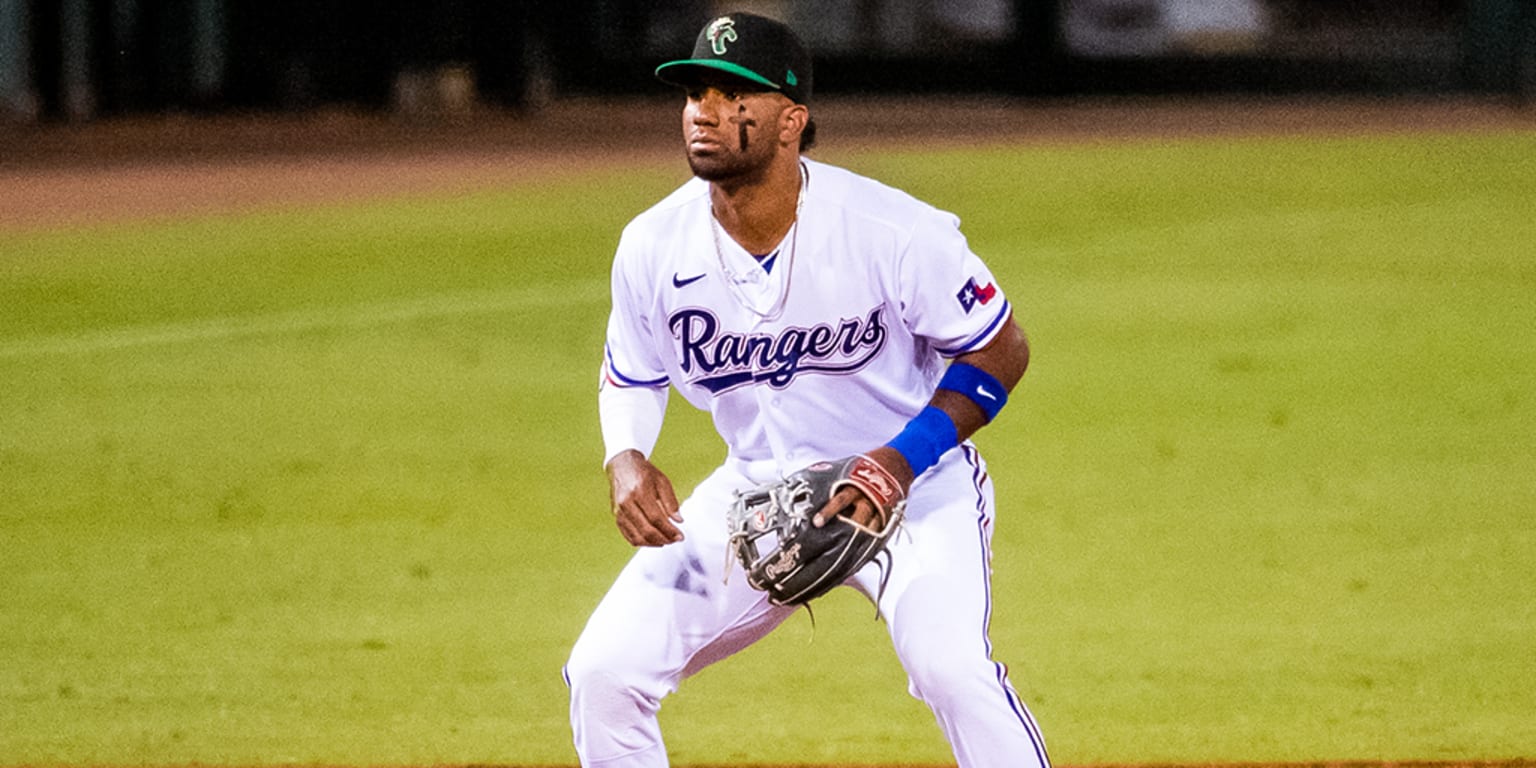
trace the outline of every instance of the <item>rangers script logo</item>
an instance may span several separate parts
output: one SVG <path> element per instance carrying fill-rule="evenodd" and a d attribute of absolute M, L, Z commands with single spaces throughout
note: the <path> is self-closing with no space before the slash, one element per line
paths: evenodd
<path fill-rule="evenodd" d="M 697 308 L 680 309 L 669 317 L 668 326 L 679 345 L 681 369 L 691 383 L 717 394 L 748 384 L 761 382 L 777 389 L 785 388 L 799 375 L 805 373 L 848 373 L 862 369 L 884 348 L 888 333 L 883 321 L 883 307 L 876 307 L 863 318 L 846 318 L 805 328 L 790 327 L 773 334 L 746 334 L 721 331 L 719 319 L 710 311 Z"/>

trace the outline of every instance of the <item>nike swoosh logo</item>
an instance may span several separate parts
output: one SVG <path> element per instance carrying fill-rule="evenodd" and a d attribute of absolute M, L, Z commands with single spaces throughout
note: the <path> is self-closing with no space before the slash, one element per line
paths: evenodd
<path fill-rule="evenodd" d="M 687 278 L 680 278 L 676 272 L 671 280 L 675 288 L 682 288 L 705 277 L 705 274 L 701 274 Z"/>
<path fill-rule="evenodd" d="M 996 396 L 986 391 L 983 386 L 978 386 L 976 391 L 979 395 L 995 401 L 997 398 Z"/>

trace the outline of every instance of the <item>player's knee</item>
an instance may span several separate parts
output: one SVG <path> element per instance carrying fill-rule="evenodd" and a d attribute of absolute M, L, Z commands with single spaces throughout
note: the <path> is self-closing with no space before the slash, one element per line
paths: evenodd
<path fill-rule="evenodd" d="M 979 691 L 987 687 L 993 664 L 982 654 L 956 654 L 953 649 L 946 650 L 936 647 L 924 652 L 910 654 L 903 659 L 912 695 L 937 708 L 944 708 L 953 700 L 962 703 L 976 696 Z"/>
<path fill-rule="evenodd" d="M 571 660 L 563 669 L 563 675 L 570 690 L 570 719 L 574 743 L 585 764 L 607 763 L 630 765 L 666 765 L 666 758 L 654 720 L 660 703 L 636 684 L 634 676 L 579 653 L 573 653 Z"/>
<path fill-rule="evenodd" d="M 657 708 L 657 702 L 645 694 L 622 674 L 607 669 L 584 667 L 573 667 L 568 665 L 565 670 L 565 678 L 570 689 L 572 716 L 579 721 L 604 722 L 619 722 L 637 714 L 654 713 Z"/>
<path fill-rule="evenodd" d="M 573 699 L 605 698 L 624 688 L 617 670 L 617 665 L 600 653 L 596 653 L 586 645 L 578 642 L 562 671 L 566 684 L 570 688 Z"/>
<path fill-rule="evenodd" d="M 578 643 L 563 670 L 564 679 L 570 690 L 573 714 L 585 712 L 601 717 L 616 714 L 615 710 L 632 711 L 637 709 L 654 711 L 659 705 L 652 695 L 646 693 L 636 675 L 621 660 L 601 652 L 601 649 Z"/>
<path fill-rule="evenodd" d="M 938 708 L 946 707 L 949 699 L 962 700 L 990 687 L 996 669 L 988 654 L 985 636 L 980 630 L 981 622 L 966 621 L 954 616 L 955 620 L 931 620 L 902 626 L 895 634 L 894 638 L 897 653 L 909 678 L 912 695 Z M 942 583 L 913 586 L 906 597 L 917 597 L 930 588 L 942 592 Z"/>

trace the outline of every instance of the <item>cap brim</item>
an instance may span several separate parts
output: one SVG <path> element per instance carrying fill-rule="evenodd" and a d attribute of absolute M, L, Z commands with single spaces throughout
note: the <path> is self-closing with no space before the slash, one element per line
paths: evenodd
<path fill-rule="evenodd" d="M 664 82 L 675 85 L 686 86 L 697 84 L 710 72 L 722 72 L 774 90 L 782 90 L 782 86 L 747 68 L 731 62 L 711 59 L 687 59 L 664 63 L 655 69 L 655 76 Z"/>

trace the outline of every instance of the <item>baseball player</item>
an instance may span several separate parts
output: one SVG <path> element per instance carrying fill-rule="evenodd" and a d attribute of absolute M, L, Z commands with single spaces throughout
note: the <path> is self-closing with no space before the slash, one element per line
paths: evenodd
<path fill-rule="evenodd" d="M 1050 765 L 1037 723 L 990 652 L 990 547 L 995 493 L 986 466 L 969 436 L 997 415 L 1028 364 L 1028 347 L 1003 291 L 959 231 L 957 218 L 885 185 L 801 155 L 814 140 L 811 58 L 793 32 L 780 22 L 735 12 L 708 21 L 690 58 L 662 64 L 655 74 L 687 92 L 681 126 L 692 179 L 628 224 L 617 247 L 598 402 L 616 527 L 637 550 L 591 616 L 565 667 L 575 745 L 583 766 L 666 766 L 668 762 L 656 715 L 661 702 L 682 680 L 762 639 L 797 609 L 771 602 L 727 562 L 725 514 L 737 492 L 771 482 L 813 463 L 862 454 L 885 470 L 906 492 L 905 528 L 891 542 L 889 563 L 872 563 L 846 582 L 874 600 L 915 695 L 931 708 L 961 767 Z M 727 451 L 723 462 L 680 503 L 668 477 L 648 459 L 661 429 L 669 388 L 711 415 Z M 838 491 L 815 515 L 818 525 L 839 514 L 877 528 L 885 518 L 870 499 L 851 486 Z"/>

